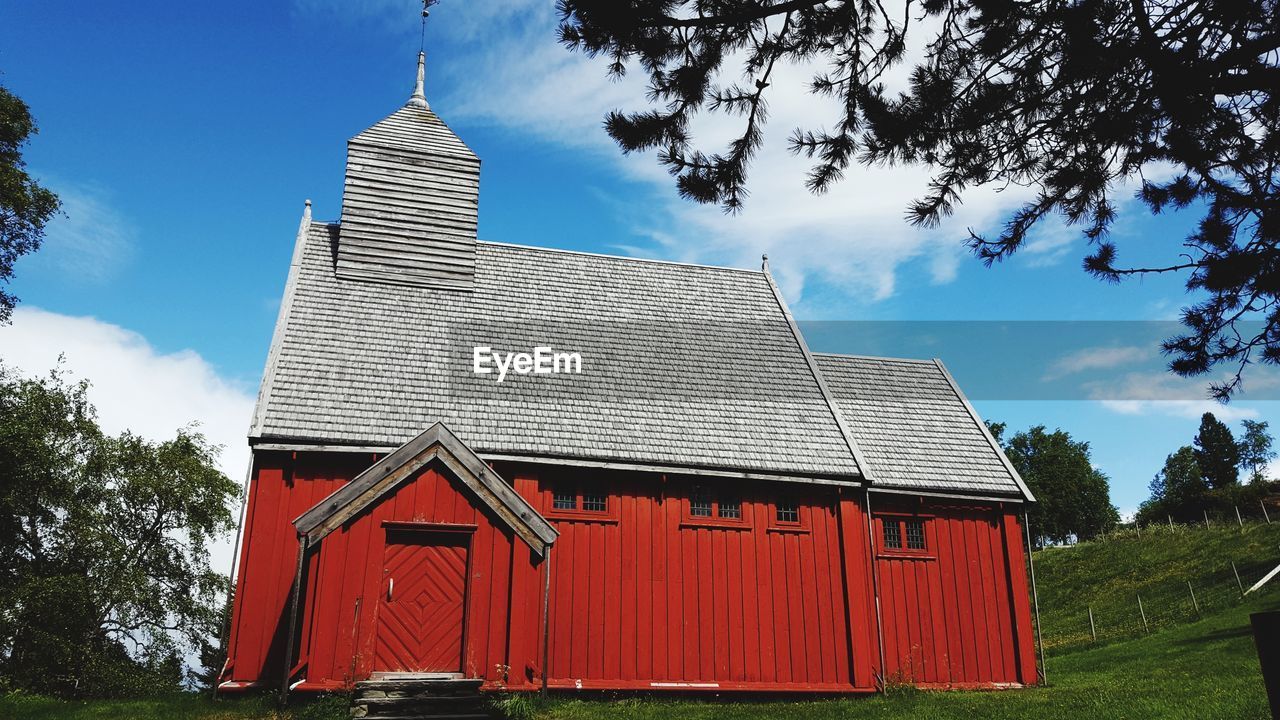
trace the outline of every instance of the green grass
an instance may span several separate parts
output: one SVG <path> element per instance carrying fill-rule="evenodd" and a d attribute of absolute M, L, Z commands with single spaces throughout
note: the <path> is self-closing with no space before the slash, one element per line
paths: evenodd
<path fill-rule="evenodd" d="M 0 696 L 0 717 L 27 720 L 346 720 L 348 716 L 348 699 L 344 696 L 329 696 L 302 703 L 296 702 L 284 713 L 277 712 L 271 698 L 260 696 L 213 701 L 206 695 L 185 694 L 168 697 L 134 700 L 62 701 L 44 697 L 16 693 Z"/>
<path fill-rule="evenodd" d="M 1038 552 L 1035 559 L 1044 639 L 1049 654 L 1091 643 L 1088 610 L 1092 606 L 1100 640 L 1124 639 L 1144 633 L 1137 598 L 1140 594 L 1152 629 L 1183 624 L 1197 618 L 1186 581 L 1191 580 L 1203 615 L 1210 615 L 1240 604 L 1240 592 L 1229 563 L 1236 562 L 1246 588 L 1280 562 L 1280 522 L 1272 524 L 1217 525 L 1209 529 L 1197 526 L 1155 526 L 1143 530 L 1140 536 L 1129 530 L 1101 541 Z M 1270 594 L 1280 590 L 1279 584 L 1265 590 Z"/>
<path fill-rule="evenodd" d="M 964 720 L 991 718 L 1061 720 L 1176 718 L 1181 720 L 1266 719 L 1269 713 L 1248 622 L 1248 611 L 1279 606 L 1275 603 L 1254 603 L 1247 607 L 1238 607 L 1204 620 L 1134 640 L 1100 646 L 1048 661 L 1050 687 L 1011 691 L 973 692 L 928 692 L 905 690 L 877 697 L 811 701 L 729 702 L 652 697 L 611 700 L 553 699 L 524 709 L 540 720 L 704 720 L 822 720 L 826 718 Z"/>

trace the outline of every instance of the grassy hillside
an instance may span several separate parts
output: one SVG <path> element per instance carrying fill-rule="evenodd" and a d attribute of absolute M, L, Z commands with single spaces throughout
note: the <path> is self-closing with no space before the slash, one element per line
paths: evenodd
<path fill-rule="evenodd" d="M 1100 641 L 1137 636 L 1144 632 L 1137 599 L 1140 595 L 1151 631 L 1196 620 L 1197 616 L 1187 581 L 1191 581 L 1203 617 L 1237 606 L 1241 594 L 1230 564 L 1235 562 L 1245 589 L 1280 562 L 1280 521 L 1273 524 L 1247 524 L 1243 530 L 1234 525 L 1221 525 L 1206 529 L 1202 527 L 1154 527 L 1143 530 L 1140 536 L 1130 530 L 1108 539 L 1067 548 L 1048 549 L 1035 554 L 1044 642 L 1050 656 L 1091 643 L 1088 609 L 1092 607 Z M 1280 578 L 1264 589 L 1270 598 L 1280 594 Z"/>
<path fill-rule="evenodd" d="M 0 695 L 0 717 L 27 720 L 345 720 L 349 719 L 348 698 L 344 696 L 327 696 L 307 701 L 297 698 L 285 712 L 277 711 L 273 697 L 258 696 L 212 701 L 207 694 L 191 694 L 132 700 L 65 701 L 24 694 Z"/>

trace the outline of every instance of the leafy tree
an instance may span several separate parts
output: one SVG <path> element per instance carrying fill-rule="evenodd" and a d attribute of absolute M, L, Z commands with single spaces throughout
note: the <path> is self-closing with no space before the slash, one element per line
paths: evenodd
<path fill-rule="evenodd" d="M 1210 489 L 1220 489 L 1238 484 L 1238 468 L 1240 464 L 1240 455 L 1239 448 L 1229 428 L 1211 413 L 1204 413 L 1202 417 L 1199 432 L 1194 440 L 1194 452 L 1200 470 Z"/>
<path fill-rule="evenodd" d="M 1033 531 L 1041 537 L 1053 542 L 1065 542 L 1071 539 L 1088 540 L 1114 527 L 1119 521 L 1118 511 L 1110 502 L 1108 477 L 1092 466 L 1088 442 L 1074 441 L 1068 433 L 1059 429 L 1051 433 L 1043 426 L 1036 426 L 1027 431 L 1016 433 L 1004 446 L 1008 457 L 1038 501 L 1028 510 Z M 1002 432 L 1004 424 L 997 424 Z"/>
<path fill-rule="evenodd" d="M 1167 517 L 1179 522 L 1198 522 L 1211 502 L 1210 488 L 1201 470 L 1195 449 L 1185 446 L 1167 457 L 1162 470 L 1155 476 L 1150 485 L 1151 497 L 1141 505 L 1138 514 L 1138 522 L 1163 522 Z"/>
<path fill-rule="evenodd" d="M 1242 420 L 1245 432 L 1239 443 L 1239 453 L 1241 466 L 1249 469 L 1251 483 L 1258 483 L 1263 481 L 1263 470 L 1271 460 L 1276 459 L 1277 453 L 1272 449 L 1273 439 L 1268 432 L 1269 422 L 1263 421 Z"/>
<path fill-rule="evenodd" d="M 222 605 L 222 609 L 218 621 L 218 640 L 215 644 L 212 638 L 207 636 L 200 639 L 198 650 L 199 666 L 188 671 L 188 678 L 191 684 L 203 690 L 212 691 L 218 683 L 224 664 L 228 657 L 228 649 L 227 644 L 232 617 L 233 605 L 233 593 L 229 593 Z"/>
<path fill-rule="evenodd" d="M 970 233 L 967 244 L 988 265 L 1018 252 L 1040 220 L 1055 214 L 1080 227 L 1092 250 L 1084 262 L 1087 271 L 1106 281 L 1154 273 L 1185 273 L 1187 290 L 1202 298 L 1183 312 L 1187 333 L 1165 341 L 1174 373 L 1200 375 L 1222 362 L 1235 367 L 1234 377 L 1213 386 L 1219 397 L 1234 393 L 1249 359 L 1280 363 L 1280 227 L 1278 198 L 1280 51 L 1274 0 L 1202 3 L 1173 0 L 1028 0 L 910 0 L 892 8 L 879 0 L 559 0 L 560 39 L 568 48 L 607 58 L 608 73 L 618 77 L 637 64 L 648 75 L 651 110 L 609 113 L 604 128 L 625 152 L 655 150 L 683 196 L 736 211 L 746 202 L 748 167 L 761 145 L 777 67 L 792 64 L 817 68 L 807 90 L 833 100 L 833 115 L 792 132 L 789 149 L 816 161 L 806 181 L 815 194 L 827 190 L 855 164 L 922 164 L 934 169 L 933 180 L 906 214 L 915 225 L 935 226 L 960 203 L 967 188 L 986 184 L 1026 186 L 1036 192 L 993 239 Z M 1109 231 L 1116 218 L 1117 194 L 1126 182 L 1139 185 L 1138 196 L 1153 213 L 1195 206 L 1204 217 L 1182 246 L 1152 264 L 1124 265 Z M 690 121 L 706 112 L 741 117 L 741 133 L 720 153 L 696 146 Z M 905 90 L 887 83 L 904 66 L 911 68 Z"/>
<path fill-rule="evenodd" d="M 217 601 L 226 579 L 209 568 L 208 541 L 233 529 L 232 507 L 238 487 L 215 467 L 218 449 L 190 429 L 180 430 L 173 439 L 155 444 L 127 432 L 113 438 L 99 430 L 85 383 L 70 384 L 59 369 L 40 379 L 24 379 L 0 365 L 0 538 L 0 676 L 15 686 L 38 691 L 92 695 L 131 694 L 150 688 L 176 689 L 183 679 L 180 654 L 216 632 L 220 609 Z"/>
<path fill-rule="evenodd" d="M 8 284 L 13 276 L 13 267 L 20 256 L 38 250 L 43 240 L 45 225 L 59 209 L 60 203 L 55 194 L 40 185 L 27 174 L 20 150 L 38 131 L 25 102 L 0 85 L 0 283 Z M 0 323 L 7 322 L 17 301 L 16 297 L 0 288 Z"/>
<path fill-rule="evenodd" d="M 985 421 L 989 431 L 998 444 L 1002 446 L 1004 445 L 1004 434 L 1007 429 L 1007 423 L 999 422 Z"/>

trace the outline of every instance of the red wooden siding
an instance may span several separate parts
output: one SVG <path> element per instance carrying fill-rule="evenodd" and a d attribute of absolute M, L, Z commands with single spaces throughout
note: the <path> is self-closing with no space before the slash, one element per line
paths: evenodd
<path fill-rule="evenodd" d="M 545 562 L 489 514 L 447 470 L 430 465 L 308 552 L 292 678 L 306 680 L 300 689 L 339 689 L 393 664 L 433 663 L 460 641 L 463 674 L 486 679 L 485 687 L 535 688 L 541 684 L 546 653 L 551 686 L 618 689 L 695 688 L 866 692 L 876 689 L 879 677 L 941 687 L 1035 682 L 1031 617 L 1018 516 L 993 504 L 871 498 L 876 544 L 873 551 L 862 490 L 724 479 L 699 482 L 714 507 L 711 518 L 692 515 L 693 480 L 647 474 L 499 464 L 495 469 L 562 533 L 550 550 L 549 644 L 544 644 L 543 597 Z M 291 522 L 373 462 L 370 455 L 257 453 L 235 599 L 228 680 L 236 687 L 279 684 L 288 624 L 288 603 L 299 544 Z M 466 551 L 465 605 L 461 612 L 461 636 L 385 638 L 379 619 L 387 593 L 388 538 L 428 537 L 447 530 Z M 880 546 L 878 515 L 891 511 L 925 518 L 926 550 L 893 553 Z M 572 489 L 578 506 L 569 512 L 552 508 L 552 490 Z M 779 523 L 776 511 L 780 498 L 797 505 L 798 523 Z M 584 498 L 603 493 L 607 498 L 604 512 L 584 511 Z M 716 516 L 737 502 L 741 518 Z M 877 575 L 883 634 L 877 626 Z M 395 651 L 379 643 L 405 639 Z M 880 670 L 881 639 L 886 667 Z"/>
<path fill-rule="evenodd" d="M 888 503 L 879 497 L 872 499 L 884 635 L 886 677 L 889 681 L 928 686 L 971 687 L 1034 682 L 1036 678 L 1020 528 L 1016 515 L 985 506 L 909 503 Z M 906 548 L 905 526 L 899 548 L 885 547 L 883 521 L 899 522 L 909 519 L 923 522 L 926 546 L 922 551 Z"/>
<path fill-rule="evenodd" d="M 864 629 L 871 621 L 862 577 L 856 578 L 855 604 L 845 599 L 846 551 L 862 556 L 848 561 L 855 573 L 865 566 L 866 544 L 856 539 L 843 548 L 835 489 L 811 488 L 785 495 L 799 501 L 800 524 L 783 526 L 774 520 L 775 493 L 786 487 L 729 480 L 702 483 L 713 492 L 722 486 L 733 490 L 741 503 L 741 521 L 693 517 L 688 510 L 693 483 L 674 480 L 664 483 L 652 475 L 610 475 L 602 485 L 610 491 L 608 511 L 565 513 L 552 508 L 552 492 L 569 472 L 546 473 L 532 502 L 562 533 L 554 545 L 552 571 L 550 684 L 577 688 L 706 685 L 842 690 L 873 687 L 869 665 L 875 637 L 856 631 L 857 648 L 850 645 L 850 622 Z M 865 538 L 865 527 L 854 525 L 858 538 Z M 852 512 L 856 524 L 863 517 L 855 505 Z M 863 671 L 851 674 L 851 661 Z"/>
<path fill-rule="evenodd" d="M 460 482 L 449 477 L 448 471 L 430 465 L 351 523 L 329 534 L 308 557 L 297 652 L 297 675 L 306 679 L 303 689 L 345 687 L 375 671 L 379 653 L 377 615 L 385 590 L 383 560 L 388 532 L 404 532 L 401 522 L 459 526 L 471 530 L 464 635 L 463 673 L 495 683 L 503 681 L 508 649 L 508 615 L 536 621 L 540 593 L 525 593 L 515 600 L 517 613 L 512 613 L 511 581 L 538 588 L 536 557 L 487 511 L 481 511 Z M 288 455 L 261 457 L 255 474 L 233 620 L 231 681 L 235 682 L 273 684 L 279 680 L 288 621 L 288 599 L 298 545 L 291 521 L 353 477 L 373 460 L 369 456 L 335 464 L 329 456 L 318 455 L 292 462 Z M 536 638 L 536 626 L 513 625 L 530 638 Z M 512 675 L 514 685 L 529 679 Z M 269 646 L 261 640 L 265 633 L 272 637 Z M 527 639 L 515 645 L 528 648 Z"/>

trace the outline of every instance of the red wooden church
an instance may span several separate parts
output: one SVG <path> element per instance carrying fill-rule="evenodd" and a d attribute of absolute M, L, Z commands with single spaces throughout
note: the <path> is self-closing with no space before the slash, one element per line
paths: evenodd
<path fill-rule="evenodd" d="M 337 690 L 382 673 L 482 678 L 484 688 L 674 689 L 871 692 L 891 681 L 941 688 L 1033 685 L 1037 672 L 1022 517 L 1031 495 L 941 362 L 811 353 L 768 271 L 701 266 L 477 241 L 480 161 L 429 108 L 419 83 L 408 104 L 350 140 L 340 219 L 328 224 L 303 217 L 250 434 L 253 456 L 223 689 Z"/>

